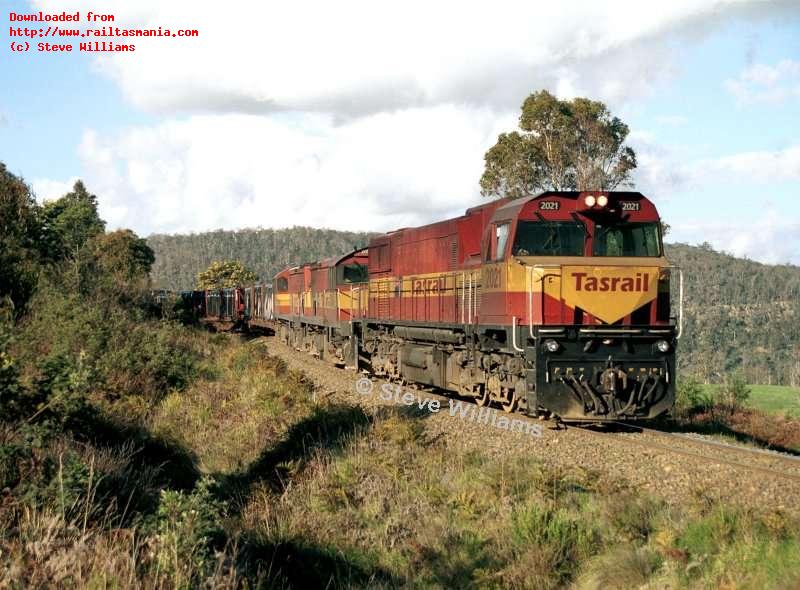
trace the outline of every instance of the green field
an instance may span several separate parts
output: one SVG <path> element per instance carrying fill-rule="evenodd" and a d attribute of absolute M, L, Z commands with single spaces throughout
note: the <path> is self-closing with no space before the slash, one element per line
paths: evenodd
<path fill-rule="evenodd" d="M 793 388 L 788 386 L 766 385 L 750 385 L 751 389 L 750 404 L 756 408 L 771 413 L 784 414 L 789 414 L 800 417 L 800 388 Z"/>
<path fill-rule="evenodd" d="M 800 417 L 800 388 L 776 385 L 764 385 L 750 384 L 749 387 L 751 391 L 748 404 L 754 408 L 768 413 Z M 714 390 L 719 386 L 713 385 L 703 385 L 708 390 Z"/>

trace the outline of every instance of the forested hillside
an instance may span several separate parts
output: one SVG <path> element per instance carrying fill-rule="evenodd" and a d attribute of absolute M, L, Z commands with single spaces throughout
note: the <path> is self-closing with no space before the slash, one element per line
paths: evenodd
<path fill-rule="evenodd" d="M 713 382 L 734 371 L 741 370 L 750 383 L 800 385 L 800 267 L 788 265 L 766 265 L 714 251 L 708 246 L 699 247 L 673 243 L 667 247 L 667 256 L 685 272 L 685 329 L 680 348 L 679 363 L 686 373 L 695 374 L 704 380 Z M 147 241 L 157 254 L 152 273 L 154 285 L 165 288 L 186 289 L 193 287 L 198 273 L 216 259 L 238 259 L 262 278 L 270 277 L 286 265 L 309 261 L 344 252 L 367 244 L 370 234 L 297 227 L 286 229 L 252 229 L 237 231 L 218 231 L 187 235 L 153 235 Z"/>
<path fill-rule="evenodd" d="M 256 272 L 261 279 L 271 277 L 287 265 L 316 260 L 366 246 L 371 233 L 347 232 L 298 226 L 284 229 L 247 229 L 236 231 L 218 230 L 204 233 L 184 235 L 152 235 L 147 238 L 148 244 L 157 254 L 151 275 L 154 287 L 179 290 L 195 288 L 198 273 L 206 269 L 213 261 L 226 259 L 240 261 L 248 268 Z"/>
<path fill-rule="evenodd" d="M 667 255 L 673 263 L 683 268 L 685 276 L 685 334 L 680 343 L 679 363 L 685 372 L 695 374 L 706 380 L 717 381 L 734 370 L 741 370 L 749 383 L 799 385 L 800 381 L 800 267 L 789 265 L 767 265 L 717 252 L 706 246 L 696 247 L 683 244 L 668 245 Z"/>

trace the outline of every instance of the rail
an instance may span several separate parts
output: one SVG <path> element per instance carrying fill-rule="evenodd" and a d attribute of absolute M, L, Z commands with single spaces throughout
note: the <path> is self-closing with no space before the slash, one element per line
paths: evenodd
<path fill-rule="evenodd" d="M 705 452 L 680 448 L 674 444 L 664 444 L 649 440 L 642 440 L 626 436 L 624 441 L 638 446 L 700 459 L 706 462 L 726 465 L 730 467 L 758 472 L 785 479 L 800 481 L 800 474 L 787 472 L 785 468 L 778 469 L 762 465 L 748 464 L 728 457 L 712 456 Z M 796 457 L 772 453 L 763 449 L 750 449 L 708 440 L 693 438 L 622 422 L 606 422 L 612 425 L 617 424 L 640 430 L 643 433 L 649 433 L 669 439 L 676 438 L 693 445 L 720 448 L 724 451 L 742 456 L 769 455 L 766 458 L 776 463 L 782 461 L 793 466 L 800 460 Z M 598 437 L 620 438 L 613 433 L 594 430 L 588 426 L 582 426 L 568 429 Z"/>

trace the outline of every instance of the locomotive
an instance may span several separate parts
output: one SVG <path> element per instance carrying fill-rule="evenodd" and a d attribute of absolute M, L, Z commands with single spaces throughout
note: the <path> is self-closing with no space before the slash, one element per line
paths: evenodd
<path fill-rule="evenodd" d="M 647 420 L 667 412 L 675 402 L 675 351 L 681 331 L 682 303 L 682 272 L 664 258 L 660 218 L 654 204 L 639 192 L 548 192 L 533 196 L 498 200 L 468 209 L 464 215 L 425 226 L 399 229 L 373 238 L 367 247 L 341 256 L 284 269 L 275 276 L 271 285 L 253 285 L 217 295 L 234 299 L 232 315 L 252 326 L 274 325 L 279 337 L 287 344 L 353 369 L 367 368 L 375 375 L 434 387 L 474 399 L 479 406 L 497 404 L 506 411 L 571 421 Z M 679 281 L 677 318 L 671 315 L 671 283 L 676 276 Z"/>

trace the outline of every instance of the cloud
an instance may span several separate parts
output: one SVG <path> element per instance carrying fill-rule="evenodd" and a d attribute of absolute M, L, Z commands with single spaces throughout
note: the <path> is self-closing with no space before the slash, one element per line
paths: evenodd
<path fill-rule="evenodd" d="M 502 110 L 517 109 L 527 92 L 545 86 L 566 97 L 584 93 L 616 104 L 652 91 L 655 83 L 672 73 L 681 54 L 674 43 L 676 34 L 695 40 L 734 17 L 766 17 L 791 5 L 787 1 L 708 0 L 677 0 L 653 4 L 632 0 L 615 0 L 603 3 L 580 0 L 549 4 L 503 0 L 489 4 L 408 0 L 389 9 L 368 0 L 345 0 L 341 2 L 240 2 L 230 6 L 214 2 L 142 0 L 106 0 L 102 11 L 116 15 L 114 26 L 188 28 L 200 30 L 197 38 L 136 38 L 136 53 L 97 55 L 98 68 L 118 82 L 128 99 L 141 108 L 156 112 L 270 113 L 300 111 L 324 112 L 346 119 L 386 111 L 454 103 Z M 34 0 L 34 6 L 45 11 L 85 10 L 85 3 L 77 0 Z"/>
<path fill-rule="evenodd" d="M 638 165 L 634 172 L 633 176 L 637 189 L 644 194 L 660 200 L 669 200 L 674 193 L 687 187 L 692 179 L 692 167 L 688 164 L 689 160 L 686 147 L 680 146 L 670 146 L 659 143 L 654 134 L 641 131 L 632 131 L 629 136 L 628 142 L 636 151 Z"/>
<path fill-rule="evenodd" d="M 68 180 L 62 181 L 40 178 L 32 180 L 31 184 L 36 200 L 40 203 L 57 199 L 63 196 L 72 190 L 74 184 L 79 178 L 73 177 Z"/>
<path fill-rule="evenodd" d="M 690 243 L 709 242 L 717 249 L 767 263 L 787 263 L 800 264 L 800 216 L 789 210 L 779 211 L 780 204 L 793 202 L 797 195 L 792 193 L 791 182 L 800 180 L 800 144 L 782 150 L 747 152 L 710 158 L 692 157 L 689 146 L 670 146 L 659 144 L 653 135 L 641 132 L 633 132 L 630 140 L 637 152 L 639 167 L 635 172 L 636 188 L 656 202 L 672 227 L 668 240 Z M 741 208 L 730 203 L 730 193 L 741 194 L 742 187 L 770 186 L 769 193 L 758 193 L 756 213 L 742 222 Z M 694 218 L 691 213 L 698 208 L 708 213 L 704 217 Z"/>
<path fill-rule="evenodd" d="M 115 27 L 197 28 L 199 38 L 136 38 L 136 53 L 97 55 L 95 69 L 115 81 L 131 104 L 166 118 L 152 125 L 132 127 L 113 134 L 87 130 L 79 147 L 84 179 L 100 198 L 101 212 L 111 227 L 128 226 L 142 234 L 260 226 L 275 227 L 303 224 L 344 229 L 380 230 L 419 224 L 457 214 L 480 199 L 477 186 L 485 152 L 500 132 L 515 128 L 521 102 L 533 90 L 546 87 L 563 97 L 585 95 L 607 101 L 613 111 L 648 94 L 679 69 L 683 53 L 709 34 L 734 19 L 771 18 L 792 7 L 792 1 L 682 0 L 652 4 L 626 0 L 601 3 L 578 1 L 547 5 L 502 1 L 491 5 L 413 0 L 388 8 L 373 2 L 243 2 L 231 4 L 177 0 L 172 2 L 105 0 L 102 11 L 116 15 Z M 694 165 L 681 147 L 662 145 L 642 132 L 630 137 L 641 160 L 636 179 L 643 192 L 668 197 L 677 191 L 709 181 L 700 164 Z M 754 154 L 740 154 L 709 168 L 719 175 L 734 168 L 746 175 Z M 87 10 L 79 0 L 33 0 L 37 11 Z M 659 119 L 661 125 L 683 124 L 678 114 Z M 791 155 L 775 164 L 776 170 L 786 170 Z"/>
<path fill-rule="evenodd" d="M 352 230 L 387 230 L 418 225 L 460 214 L 471 205 L 481 202 L 477 181 L 482 168 L 482 156 L 500 131 L 513 127 L 516 113 L 508 113 L 500 120 L 492 110 L 450 106 L 402 110 L 369 116 L 340 124 L 332 116 L 306 115 L 280 118 L 249 115 L 197 115 L 182 120 L 132 128 L 115 135 L 86 132 L 79 148 L 87 187 L 99 196 L 101 214 L 111 227 L 131 227 L 140 234 L 197 232 L 219 228 L 284 227 L 298 224 Z M 685 195 L 701 195 L 711 207 L 720 181 L 762 182 L 761 173 L 783 180 L 797 178 L 800 146 L 773 152 L 754 152 L 700 160 L 688 159 L 685 148 L 659 145 L 653 136 L 635 132 L 631 138 L 638 152 L 637 188 L 668 210 Z M 722 202 L 717 216 L 695 219 L 680 216 L 668 219 L 673 226 L 672 240 L 695 242 L 708 240 L 717 248 L 765 262 L 800 262 L 800 219 L 769 209 L 761 217 L 745 224 L 726 214 Z M 61 183 L 36 180 L 33 184 L 39 197 L 59 197 L 72 187 L 73 180 Z"/>
<path fill-rule="evenodd" d="M 760 103 L 779 104 L 791 99 L 800 100 L 800 62 L 789 59 L 784 59 L 773 66 L 762 64 L 754 64 L 743 70 L 736 79 L 729 79 L 725 81 L 725 87 L 737 100 L 738 104 L 745 105 Z"/>
<path fill-rule="evenodd" d="M 101 213 L 111 227 L 128 226 L 140 233 L 201 231 L 223 227 L 283 227 L 298 224 L 345 229 L 386 230 L 463 213 L 464 208 L 479 201 L 478 186 L 483 154 L 501 130 L 512 125 L 514 117 L 499 118 L 488 110 L 446 106 L 377 114 L 339 125 L 329 116 L 264 117 L 249 115 L 196 115 L 183 120 L 129 129 L 118 135 L 106 136 L 90 130 L 84 136 L 79 150 L 88 187 L 99 196 Z"/>
<path fill-rule="evenodd" d="M 705 189 L 729 182 L 776 182 L 800 180 L 800 144 L 780 150 L 769 150 L 746 152 L 709 158 L 693 158 L 689 146 L 673 146 L 660 144 L 653 135 L 641 132 L 632 132 L 629 142 L 637 152 L 638 167 L 634 172 L 634 178 L 639 191 L 658 198 L 668 199 L 672 194 L 690 189 L 694 190 Z"/>
<path fill-rule="evenodd" d="M 663 116 L 659 116 L 655 118 L 656 123 L 664 126 L 671 127 L 678 127 L 686 125 L 689 121 L 688 117 L 681 115 L 665 115 Z"/>
<path fill-rule="evenodd" d="M 734 176 L 746 180 L 754 180 L 774 182 L 788 180 L 800 180 L 800 145 L 795 145 L 782 150 L 746 152 L 702 161 L 695 164 L 695 175 L 711 176 L 715 175 L 729 177 Z"/>
<path fill-rule="evenodd" d="M 775 209 L 771 209 L 745 223 L 732 223 L 728 221 L 695 220 L 679 224 L 674 224 L 669 235 L 669 241 L 694 243 L 706 241 L 712 244 L 715 249 L 728 252 L 738 257 L 744 257 L 770 264 L 783 264 L 788 263 L 800 265 L 800 218 L 789 218 Z"/>

